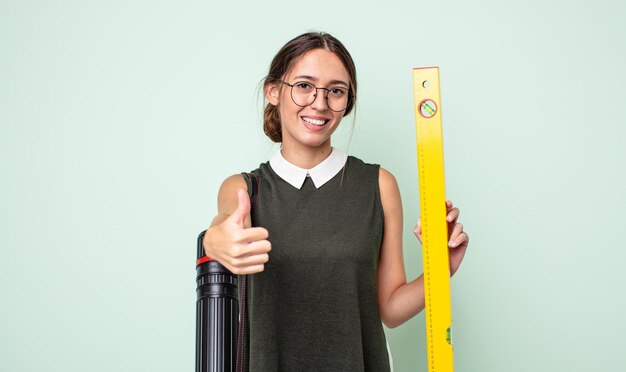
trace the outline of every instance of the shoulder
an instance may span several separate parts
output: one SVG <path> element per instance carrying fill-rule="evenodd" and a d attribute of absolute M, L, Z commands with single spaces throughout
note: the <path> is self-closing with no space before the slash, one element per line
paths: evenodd
<path fill-rule="evenodd" d="M 379 167 L 378 178 L 379 182 L 379 186 L 382 194 L 386 191 L 392 191 L 398 189 L 398 185 L 396 179 L 391 172 L 382 167 Z"/>
<path fill-rule="evenodd" d="M 368 163 L 356 157 L 352 156 L 348 156 L 346 163 L 346 168 L 350 174 L 358 174 L 366 180 L 371 182 L 379 177 L 380 164 Z"/>
<path fill-rule="evenodd" d="M 356 157 L 352 156 L 348 156 L 347 165 L 347 169 L 360 169 L 364 170 L 369 174 L 370 174 L 377 179 L 380 193 L 383 194 L 396 191 L 398 187 L 396 179 L 392 173 L 378 164 L 372 163 L 367 163 Z"/>
<path fill-rule="evenodd" d="M 242 174 L 236 174 L 226 178 L 222 183 L 218 192 L 218 212 L 229 214 L 235 210 L 238 203 L 238 195 L 237 197 L 238 190 L 243 190 L 247 192 L 248 188 L 247 182 Z"/>
<path fill-rule="evenodd" d="M 384 186 L 387 187 L 395 185 L 397 186 L 396 180 L 392 173 L 387 170 L 378 164 L 372 163 L 368 163 L 354 156 L 348 156 L 347 163 L 348 167 L 353 166 L 368 168 L 377 173 L 378 178 L 380 186 Z"/>
<path fill-rule="evenodd" d="M 373 167 L 377 168 L 381 166 L 380 165 L 366 162 L 357 157 L 350 155 L 348 155 L 346 163 L 349 164 L 356 165 L 366 167 Z"/>
<path fill-rule="evenodd" d="M 357 169 L 362 169 L 373 178 L 378 179 L 378 191 L 381 203 L 384 210 L 395 209 L 401 204 L 399 188 L 396 179 L 392 173 L 378 164 L 371 163 L 367 163 L 356 157 L 352 156 L 348 156 L 347 165 L 347 169 L 357 170 L 357 173 L 361 173 Z"/>
<path fill-rule="evenodd" d="M 378 181 L 382 206 L 384 211 L 394 210 L 401 209 L 401 201 L 399 188 L 396 179 L 392 173 L 380 166 Z"/>
<path fill-rule="evenodd" d="M 249 172 L 244 172 L 232 175 L 226 178 L 222 183 L 220 189 L 220 193 L 224 192 L 227 193 L 232 193 L 236 194 L 238 189 L 243 189 L 244 191 L 248 191 L 251 185 L 250 176 L 253 173 L 259 177 L 264 177 L 262 176 L 269 172 L 269 162 L 260 164 L 258 168 L 253 170 Z"/>
<path fill-rule="evenodd" d="M 247 190 L 247 184 L 243 174 L 235 174 L 226 178 L 222 183 L 220 189 L 220 194 L 223 192 L 231 193 L 232 192 L 236 193 L 237 190 L 242 189 Z"/>

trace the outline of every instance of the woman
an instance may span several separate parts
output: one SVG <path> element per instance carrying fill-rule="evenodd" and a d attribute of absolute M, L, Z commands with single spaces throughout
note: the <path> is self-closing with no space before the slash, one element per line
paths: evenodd
<path fill-rule="evenodd" d="M 424 308 L 423 276 L 407 283 L 402 252 L 402 207 L 398 186 L 392 174 L 377 165 L 366 163 L 331 147 L 331 137 L 344 116 L 348 115 L 355 105 L 357 89 L 356 72 L 351 55 L 337 39 L 325 33 L 305 33 L 288 42 L 276 55 L 264 83 L 264 94 L 267 100 L 264 118 L 264 132 L 274 141 L 282 144 L 279 152 L 253 172 L 259 181 L 259 206 L 256 216 L 256 227 L 251 227 L 249 197 L 250 179 L 248 174 L 230 176 L 224 181 L 218 195 L 218 213 L 207 232 L 203 242 L 207 256 L 215 258 L 235 274 L 255 274 L 249 276 L 249 365 L 251 371 L 389 371 L 389 363 L 382 323 L 392 328 L 404 323 Z M 449 200 L 446 204 L 449 235 L 450 270 L 453 275 L 462 261 L 469 238 L 458 221 L 459 211 Z M 419 220 L 414 233 L 421 241 L 421 228 Z"/>

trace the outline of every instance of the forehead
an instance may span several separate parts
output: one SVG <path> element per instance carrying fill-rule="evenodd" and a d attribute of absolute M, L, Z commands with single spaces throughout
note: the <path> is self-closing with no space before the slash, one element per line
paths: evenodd
<path fill-rule="evenodd" d="M 286 75 L 286 79 L 302 76 L 309 76 L 321 82 L 337 80 L 343 81 L 347 83 L 350 81 L 349 75 L 343 63 L 335 53 L 324 49 L 314 49 L 301 56 L 294 64 Z"/>

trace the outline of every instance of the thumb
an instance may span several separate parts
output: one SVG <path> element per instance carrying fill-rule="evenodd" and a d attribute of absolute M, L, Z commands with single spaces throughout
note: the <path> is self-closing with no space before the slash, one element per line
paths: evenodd
<path fill-rule="evenodd" d="M 238 199 L 238 205 L 236 209 L 231 216 L 231 220 L 239 225 L 243 228 L 245 223 L 246 219 L 250 213 L 250 208 L 251 208 L 250 204 L 249 195 L 244 190 L 240 189 L 237 193 Z"/>

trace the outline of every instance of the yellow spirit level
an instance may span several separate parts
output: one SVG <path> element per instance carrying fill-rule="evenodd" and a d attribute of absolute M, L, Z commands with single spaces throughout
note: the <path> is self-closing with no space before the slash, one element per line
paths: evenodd
<path fill-rule="evenodd" d="M 421 216 L 426 317 L 426 326 L 429 372 L 453 372 L 453 350 L 451 340 L 450 274 L 448 252 L 448 238 L 446 217 L 447 211 L 446 207 L 443 152 L 441 110 L 438 66 L 413 69 L 417 157 L 420 194 L 420 212 Z"/>

